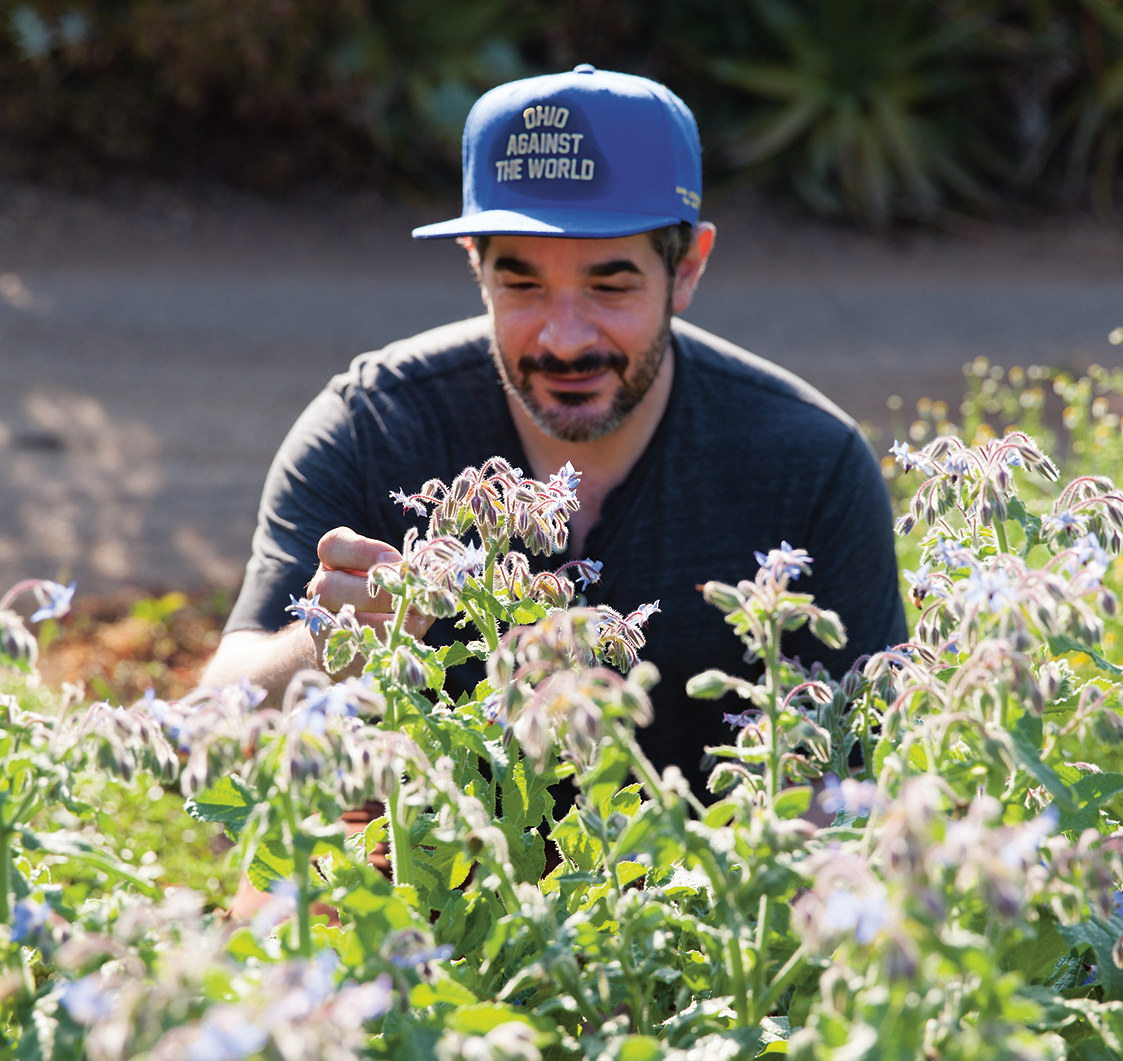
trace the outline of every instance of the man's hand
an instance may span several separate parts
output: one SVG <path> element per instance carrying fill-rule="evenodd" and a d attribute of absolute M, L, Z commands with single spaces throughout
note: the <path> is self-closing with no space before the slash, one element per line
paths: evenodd
<path fill-rule="evenodd" d="M 354 605 L 357 620 L 363 625 L 371 626 L 381 633 L 384 625 L 394 619 L 394 599 L 382 588 L 372 596 L 369 592 L 367 573 L 372 566 L 383 563 L 399 563 L 402 558 L 398 550 L 384 542 L 364 537 L 345 527 L 339 527 L 327 532 L 319 541 L 317 548 L 320 565 L 308 586 L 308 596 L 320 595 L 320 605 L 336 613 L 346 604 Z M 419 639 L 424 635 L 433 620 L 411 610 L 405 618 L 404 629 Z M 323 630 L 317 638 L 317 647 L 322 650 Z"/>
<path fill-rule="evenodd" d="M 223 636 L 220 646 L 201 677 L 200 685 L 223 686 L 245 677 L 268 690 L 267 704 L 279 705 L 291 677 L 303 668 L 322 668 L 323 650 L 333 627 L 322 627 L 315 637 L 304 623 L 295 622 L 275 633 L 257 630 L 234 631 Z M 373 596 L 368 593 L 367 572 L 373 564 L 400 562 L 401 553 L 387 543 L 363 537 L 342 526 L 326 533 L 318 544 L 319 567 L 308 586 L 309 596 L 320 594 L 320 604 L 335 613 L 348 602 L 355 607 L 357 620 L 381 633 L 387 622 L 393 622 L 393 598 L 381 589 Z M 405 617 L 403 628 L 419 640 L 427 631 L 433 620 L 411 611 Z M 333 676 L 337 679 L 360 673 L 365 661 L 359 656 L 346 670 Z"/>

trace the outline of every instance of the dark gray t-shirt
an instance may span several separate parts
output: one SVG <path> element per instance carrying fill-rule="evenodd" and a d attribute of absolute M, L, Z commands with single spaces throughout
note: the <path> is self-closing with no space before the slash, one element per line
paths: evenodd
<path fill-rule="evenodd" d="M 603 562 L 602 581 L 587 590 L 588 604 L 607 603 L 623 613 L 660 598 L 662 610 L 648 621 L 646 658 L 657 664 L 663 678 L 653 692 L 656 720 L 639 738 L 658 768 L 676 762 L 699 793 L 705 784 L 699 766 L 704 746 L 729 740 L 721 712 L 740 710 L 744 702 L 690 700 L 683 689 L 689 677 L 710 666 L 751 677 L 757 672 L 743 661 L 743 647 L 717 609 L 705 603 L 696 587 L 711 578 L 732 583 L 756 575 L 755 553 L 787 543 L 807 549 L 815 563 L 797 587 L 839 613 L 849 633 L 846 649 L 832 653 L 803 629 L 785 639 L 784 651 L 808 664 L 818 659 L 837 677 L 859 656 L 904 640 L 907 632 L 897 581 L 889 501 L 876 459 L 851 420 L 810 386 L 784 370 L 692 325 L 673 322 L 676 363 L 671 399 L 653 438 L 625 481 L 608 495 L 582 553 Z M 447 325 L 356 358 L 349 371 L 334 378 L 299 418 L 278 452 L 267 477 L 245 582 L 226 630 L 277 630 L 288 623 L 289 593 L 299 597 L 317 567 L 316 545 L 323 532 L 340 525 L 396 545 L 418 519 L 388 497 L 392 489 L 415 490 L 431 476 L 448 482 L 467 466 L 478 466 L 495 454 L 529 468 L 489 352 L 487 317 Z M 436 623 L 426 640 L 438 645 L 456 639 L 450 620 Z M 471 668 L 458 668 L 449 685 L 472 685 Z"/>

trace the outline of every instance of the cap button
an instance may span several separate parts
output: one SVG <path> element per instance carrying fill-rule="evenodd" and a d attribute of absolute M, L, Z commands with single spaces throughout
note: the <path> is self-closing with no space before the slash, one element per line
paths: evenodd
<path fill-rule="evenodd" d="M 585 74 L 591 74 L 596 72 L 596 68 L 591 64 L 583 63 L 576 66 L 573 71 L 574 73 Z"/>

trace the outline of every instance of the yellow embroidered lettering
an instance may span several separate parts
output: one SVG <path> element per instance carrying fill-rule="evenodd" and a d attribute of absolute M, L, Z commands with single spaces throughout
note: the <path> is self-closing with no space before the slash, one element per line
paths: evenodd
<path fill-rule="evenodd" d="M 535 128 L 538 123 L 535 107 L 529 107 L 524 110 L 523 115 L 525 125 L 528 130 Z"/>
<path fill-rule="evenodd" d="M 528 134 L 524 133 L 519 133 L 517 145 L 518 151 L 516 152 L 520 155 L 526 154 L 528 150 Z"/>
<path fill-rule="evenodd" d="M 580 179 L 585 180 L 593 180 L 595 164 L 594 159 L 586 158 L 581 161 L 581 175 Z"/>
<path fill-rule="evenodd" d="M 585 134 L 575 133 L 569 134 L 572 141 L 572 151 L 574 155 L 577 155 L 579 150 L 579 144 Z"/>
<path fill-rule="evenodd" d="M 540 149 L 539 133 L 530 133 L 529 138 L 527 152 L 533 154 L 539 153 Z"/>
<path fill-rule="evenodd" d="M 545 159 L 532 157 L 528 159 L 528 174 L 530 179 L 537 179 L 542 177 L 545 163 Z"/>
<path fill-rule="evenodd" d="M 570 169 L 571 159 L 563 157 L 557 160 L 557 172 L 559 178 L 569 178 L 570 174 Z"/>
<path fill-rule="evenodd" d="M 569 115 L 568 109 L 564 107 L 557 107 L 554 114 L 553 127 L 561 130 L 566 125 Z"/>
<path fill-rule="evenodd" d="M 522 180 L 522 170 L 523 158 L 517 158 L 507 163 L 508 169 L 507 180 Z"/>
<path fill-rule="evenodd" d="M 553 157 L 546 160 L 544 172 L 544 176 L 549 179 L 557 178 L 558 163 L 558 159 Z"/>
<path fill-rule="evenodd" d="M 570 150 L 570 134 L 566 133 L 558 134 L 558 143 L 557 150 L 564 154 L 568 154 Z"/>
<path fill-rule="evenodd" d="M 517 140 L 515 134 L 511 134 L 509 138 L 506 153 L 509 156 L 513 154 L 517 154 Z"/>
<path fill-rule="evenodd" d="M 540 140 L 542 153 L 557 153 L 559 135 L 555 133 L 543 133 Z"/>

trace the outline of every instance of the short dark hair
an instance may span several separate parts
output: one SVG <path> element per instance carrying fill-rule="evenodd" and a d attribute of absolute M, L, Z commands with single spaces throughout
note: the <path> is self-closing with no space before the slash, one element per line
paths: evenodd
<path fill-rule="evenodd" d="M 673 280 L 677 274 L 677 269 L 688 252 L 693 234 L 693 225 L 689 222 L 684 221 L 677 224 L 651 230 L 646 233 L 657 255 L 662 259 L 669 277 Z M 471 236 L 481 263 L 485 257 L 491 236 L 484 234 Z"/>

